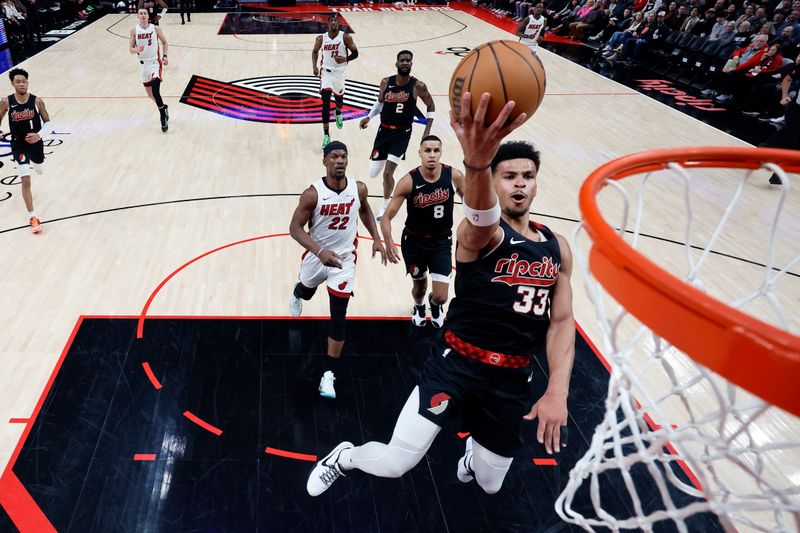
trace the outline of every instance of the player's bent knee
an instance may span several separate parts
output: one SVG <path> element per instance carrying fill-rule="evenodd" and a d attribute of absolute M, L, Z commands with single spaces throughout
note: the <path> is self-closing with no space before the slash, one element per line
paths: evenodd
<path fill-rule="evenodd" d="M 498 481 L 493 479 L 481 479 L 481 476 L 476 475 L 476 480 L 479 485 L 484 492 L 488 494 L 496 494 L 502 488 L 503 478 Z"/>

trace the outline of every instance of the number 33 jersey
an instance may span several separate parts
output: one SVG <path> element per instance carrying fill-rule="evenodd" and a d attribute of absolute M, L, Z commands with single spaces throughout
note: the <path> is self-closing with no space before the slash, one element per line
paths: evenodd
<path fill-rule="evenodd" d="M 310 222 L 310 236 L 324 249 L 331 250 L 341 256 L 355 251 L 357 236 L 358 223 L 357 219 L 361 203 L 359 199 L 357 181 L 351 178 L 346 178 L 346 186 L 342 191 L 337 192 L 329 188 L 323 178 L 311 185 L 317 190 L 317 203 Z"/>
<path fill-rule="evenodd" d="M 553 232 L 545 226 L 531 222 L 530 233 L 540 232 L 541 242 L 529 240 L 514 230 L 501 218 L 500 225 L 504 236 L 498 246 L 473 262 L 456 262 L 455 298 L 450 305 L 445 326 L 460 338 L 480 348 L 511 355 L 545 355 L 546 336 L 550 321 L 549 317 L 551 300 L 558 278 L 561 260 L 559 244 Z"/>

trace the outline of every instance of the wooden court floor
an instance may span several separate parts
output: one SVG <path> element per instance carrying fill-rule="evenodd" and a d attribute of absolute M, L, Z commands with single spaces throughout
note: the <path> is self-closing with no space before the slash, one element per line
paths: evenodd
<path fill-rule="evenodd" d="M 322 174 L 320 123 L 267 123 L 240 119 L 179 101 L 196 78 L 248 85 L 270 76 L 311 76 L 312 34 L 217 34 L 225 14 L 196 14 L 183 26 L 177 14 L 168 14 L 162 26 L 170 45 L 162 92 L 170 108 L 170 131 L 161 134 L 156 109 L 143 93 L 136 59 L 127 52 L 127 37 L 135 16 L 108 15 L 19 65 L 29 71 L 30 91 L 46 101 L 55 132 L 45 136 L 48 146 L 44 176 L 33 176 L 34 205 L 45 226 L 42 235 L 31 235 L 10 155 L 3 155 L 0 171 L 0 325 L 0 468 L 8 464 L 77 321 L 80 316 L 138 316 L 146 305 L 151 316 L 286 316 L 289 292 L 297 276 L 301 248 L 285 234 L 299 193 Z M 544 50 L 540 55 L 547 71 L 547 94 L 539 111 L 511 138 L 532 140 L 543 153 L 538 195 L 533 204 L 536 219 L 569 236 L 580 218 L 577 201 L 579 187 L 589 172 L 610 159 L 642 150 L 679 146 L 743 146 L 736 138 Z M 462 167 L 460 149 L 448 122 L 447 90 L 450 74 L 460 58 L 446 52 L 449 47 L 471 47 L 509 34 L 455 6 L 451 9 L 422 11 L 369 11 L 344 13 L 361 55 L 347 70 L 347 79 L 367 86 L 394 72 L 395 53 L 404 48 L 415 52 L 412 74 L 427 83 L 437 105 L 433 132 L 444 140 L 443 162 Z M 410 306 L 410 284 L 400 265 L 383 266 L 365 257 L 358 265 L 356 296 L 348 307 L 351 315 L 364 317 L 405 316 Z M 356 120 L 348 120 L 341 131 L 332 126 L 332 138 L 345 142 L 350 149 L 349 177 L 365 180 L 376 124 L 360 131 Z M 754 236 L 719 244 L 730 257 L 715 262 L 721 292 L 742 273 L 739 258 L 760 261 L 764 253 Z M 747 185 L 748 206 L 737 217 L 745 227 L 761 228 L 778 193 L 768 187 L 764 174 Z M 788 195 L 779 247 L 781 258 L 792 257 L 800 240 L 800 194 L 795 187 Z M 594 310 L 575 274 L 575 317 L 592 342 L 603 348 Z M 673 222 L 669 202 L 650 200 L 651 233 L 684 239 Z M 792 327 L 800 315 L 800 280 L 794 275 L 779 287 Z M 187 266 L 159 288 L 166 277 L 198 256 L 229 244 L 266 235 L 277 235 L 228 248 Z M 399 167 L 396 177 L 418 165 L 415 149 L 423 129 L 416 125 L 406 164 Z M 699 190 L 700 207 L 718 204 L 718 190 L 711 181 Z M 796 420 L 776 420 L 769 430 L 799 438 Z M 682 246 L 658 243 L 652 249 L 668 260 L 682 255 Z M 796 483 L 800 473 L 800 457 L 788 456 L 783 474 Z M 305 315 L 328 315 L 326 299 L 317 298 L 305 306 Z M 377 180 L 366 182 L 376 210 L 381 186 Z"/>

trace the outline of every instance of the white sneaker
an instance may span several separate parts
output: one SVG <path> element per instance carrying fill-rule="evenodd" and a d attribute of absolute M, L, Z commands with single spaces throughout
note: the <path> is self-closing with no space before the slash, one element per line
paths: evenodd
<path fill-rule="evenodd" d="M 319 387 L 320 396 L 325 398 L 334 399 L 336 398 L 336 394 L 334 386 L 335 377 L 332 371 L 325 371 L 321 379 Z"/>
<path fill-rule="evenodd" d="M 289 302 L 289 309 L 291 317 L 298 317 L 302 314 L 303 304 L 302 299 L 295 297 L 292 291 Z"/>
<path fill-rule="evenodd" d="M 416 305 L 416 304 L 412 306 L 411 320 L 412 319 L 413 326 L 422 327 L 426 324 L 426 310 L 424 305 Z"/>
<path fill-rule="evenodd" d="M 327 490 L 340 476 L 344 475 L 338 463 L 339 457 L 341 453 L 344 449 L 353 448 L 353 444 L 345 441 L 336 446 L 333 450 L 315 465 L 311 472 L 307 481 L 307 492 L 314 497 L 318 496 Z"/>
<path fill-rule="evenodd" d="M 376 219 L 379 223 L 381 221 L 387 208 L 389 203 L 389 199 L 384 199 L 382 202 L 381 206 L 378 213 L 376 217 Z"/>
<path fill-rule="evenodd" d="M 472 437 L 467 437 L 465 453 L 458 461 L 457 476 L 462 483 L 468 483 L 474 479 L 474 472 L 471 467 L 472 459 Z"/>

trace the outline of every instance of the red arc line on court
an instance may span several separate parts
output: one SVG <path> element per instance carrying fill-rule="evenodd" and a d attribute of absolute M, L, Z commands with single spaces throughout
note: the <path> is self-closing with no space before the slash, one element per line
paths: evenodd
<path fill-rule="evenodd" d="M 147 376 L 153 386 L 156 390 L 160 390 L 162 388 L 162 384 L 160 382 L 156 377 L 153 372 L 150 366 L 149 362 L 143 362 L 142 365 Z"/>
<path fill-rule="evenodd" d="M 315 455 L 298 453 L 269 447 L 265 448 L 265 453 L 279 456 L 294 459 L 313 462 L 317 462 L 317 456 Z"/>
<path fill-rule="evenodd" d="M 218 436 L 224 432 L 222 430 L 206 422 L 187 410 L 182 415 L 197 425 L 210 432 Z"/>

